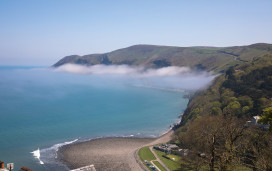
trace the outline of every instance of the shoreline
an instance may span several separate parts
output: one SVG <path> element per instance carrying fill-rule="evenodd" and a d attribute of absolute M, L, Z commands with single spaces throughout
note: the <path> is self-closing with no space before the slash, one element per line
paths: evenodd
<path fill-rule="evenodd" d="M 97 171 L 104 170 L 115 170 L 128 171 L 133 170 L 137 171 L 141 170 L 145 170 L 141 164 L 138 157 L 137 152 L 141 147 L 148 146 L 169 141 L 174 133 L 174 129 L 170 129 L 165 133 L 156 138 L 144 137 L 102 137 L 98 138 L 66 145 L 62 146 L 58 151 L 57 154 L 59 161 L 70 169 L 74 169 L 85 166 L 90 165 L 94 165 Z"/>

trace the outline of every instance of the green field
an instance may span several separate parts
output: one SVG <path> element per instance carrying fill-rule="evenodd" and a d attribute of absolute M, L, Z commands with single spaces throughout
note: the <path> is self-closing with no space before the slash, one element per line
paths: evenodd
<path fill-rule="evenodd" d="M 182 157 L 175 155 L 167 155 L 168 158 L 175 158 L 175 161 L 168 159 L 162 156 L 166 154 L 165 153 L 157 150 L 154 150 L 163 163 L 171 170 L 175 171 L 176 170 L 185 171 L 189 171 L 194 170 L 196 166 L 189 161 L 186 157 Z M 246 167 L 240 166 L 241 167 L 237 167 L 233 168 L 233 171 L 251 171 L 252 169 Z M 200 171 L 204 171 L 209 169 L 208 168 L 204 166 L 198 169 L 200 169 Z M 157 163 L 154 162 L 154 164 L 160 168 L 162 170 L 157 164 Z"/>
<path fill-rule="evenodd" d="M 153 154 L 150 150 L 149 147 L 144 147 L 140 149 L 138 153 L 139 156 L 142 161 L 147 160 L 147 161 L 156 160 L 155 156 Z"/>
<path fill-rule="evenodd" d="M 157 161 L 153 161 L 154 164 L 162 171 L 166 171 L 166 169 Z"/>
<path fill-rule="evenodd" d="M 166 154 L 165 153 L 157 150 L 154 150 L 155 152 L 163 163 L 171 170 L 181 170 L 181 164 L 180 166 L 179 161 L 180 157 L 175 155 L 169 155 L 169 158 L 175 158 L 175 161 L 168 159 L 162 156 Z"/>

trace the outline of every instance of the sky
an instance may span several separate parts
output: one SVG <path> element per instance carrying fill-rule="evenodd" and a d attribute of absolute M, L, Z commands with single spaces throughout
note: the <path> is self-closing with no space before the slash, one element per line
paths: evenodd
<path fill-rule="evenodd" d="M 0 0 L 0 65 L 52 65 L 60 59 L 65 56 L 76 54 L 81 55 L 96 53 L 103 53 L 138 44 L 144 44 L 163 45 L 187 47 L 190 46 L 217 46 L 221 47 L 230 46 L 247 45 L 255 43 L 272 43 L 272 0 L 266 0 L 166 0 L 67 0 Z"/>

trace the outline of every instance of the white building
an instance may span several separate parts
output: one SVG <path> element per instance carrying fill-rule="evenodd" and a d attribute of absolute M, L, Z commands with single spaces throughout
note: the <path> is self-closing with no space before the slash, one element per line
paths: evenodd
<path fill-rule="evenodd" d="M 258 120 L 262 117 L 258 116 L 253 116 L 251 120 L 252 121 L 247 121 L 245 126 L 249 127 L 252 126 L 257 126 L 266 130 L 268 130 L 270 125 L 268 124 L 258 123 Z"/>

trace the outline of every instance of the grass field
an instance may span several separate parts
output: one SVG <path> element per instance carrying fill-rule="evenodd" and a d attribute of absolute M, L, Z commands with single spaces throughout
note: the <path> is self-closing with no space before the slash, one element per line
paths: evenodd
<path fill-rule="evenodd" d="M 154 164 L 162 171 L 166 171 L 166 169 L 157 161 L 153 161 Z"/>
<path fill-rule="evenodd" d="M 142 161 L 148 160 L 146 161 L 156 160 L 155 156 L 153 154 L 150 150 L 149 147 L 144 147 L 140 149 L 138 153 L 139 156 Z"/>
<path fill-rule="evenodd" d="M 176 171 L 174 170 L 187 171 L 194 170 L 194 169 L 196 166 L 189 161 L 186 157 L 182 157 L 175 155 L 167 155 L 168 158 L 175 158 L 175 161 L 168 159 L 162 156 L 166 154 L 165 153 L 157 150 L 154 150 L 158 156 L 167 167 L 171 170 Z M 233 171 L 252 171 L 252 169 L 246 167 L 240 166 L 236 166 L 238 167 L 233 168 Z M 199 169 L 202 171 L 208 170 L 208 168 L 207 166 L 203 166 Z M 160 168 L 159 165 L 158 167 Z"/>
<path fill-rule="evenodd" d="M 180 157 L 175 155 L 169 155 L 169 157 L 174 158 L 175 158 L 175 161 L 168 159 L 162 156 L 166 153 L 156 150 L 154 150 L 163 163 L 171 170 L 181 170 L 181 168 L 179 162 Z"/>

